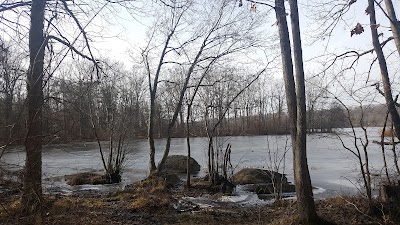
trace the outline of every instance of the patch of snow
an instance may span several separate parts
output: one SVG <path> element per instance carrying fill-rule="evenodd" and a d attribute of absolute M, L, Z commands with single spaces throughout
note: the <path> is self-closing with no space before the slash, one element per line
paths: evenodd
<path fill-rule="evenodd" d="M 321 194 L 327 191 L 325 190 L 327 189 L 325 189 L 321 187 L 315 187 L 315 189 L 313 189 L 313 193 L 314 195 Z"/>

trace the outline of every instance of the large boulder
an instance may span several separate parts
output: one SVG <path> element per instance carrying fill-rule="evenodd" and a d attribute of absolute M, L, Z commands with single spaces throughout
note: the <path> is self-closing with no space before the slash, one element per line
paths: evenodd
<path fill-rule="evenodd" d="M 277 172 L 266 170 L 251 168 L 245 168 L 240 171 L 233 176 L 234 183 L 243 185 L 246 184 L 251 184 L 272 183 L 279 183 L 277 182 L 287 183 L 287 179 L 285 175 Z"/>
<path fill-rule="evenodd" d="M 187 158 L 189 157 L 182 155 L 171 155 L 169 156 L 168 156 L 165 164 L 163 169 L 168 172 L 177 173 L 186 173 L 187 169 Z M 189 172 L 192 173 L 196 173 L 201 170 L 199 169 L 201 168 L 197 161 L 192 158 L 190 158 L 189 168 Z"/>
<path fill-rule="evenodd" d="M 277 172 L 266 170 L 250 168 L 245 168 L 240 171 L 233 176 L 234 183 L 237 184 L 243 185 L 243 190 L 253 192 L 258 194 L 267 195 L 278 193 L 286 193 L 295 191 L 295 186 L 287 181 L 286 176 Z"/>

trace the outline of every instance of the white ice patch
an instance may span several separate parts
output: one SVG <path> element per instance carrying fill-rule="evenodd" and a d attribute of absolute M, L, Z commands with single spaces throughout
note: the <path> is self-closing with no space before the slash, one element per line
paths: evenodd
<path fill-rule="evenodd" d="M 232 203 L 243 205 L 250 205 L 248 206 L 255 205 L 264 205 L 269 204 L 273 202 L 273 200 L 268 201 L 259 199 L 257 194 L 256 194 L 250 193 L 252 194 L 245 194 L 233 196 L 221 196 L 223 197 L 219 198 L 219 201 L 223 202 L 227 202 Z"/>
<path fill-rule="evenodd" d="M 313 189 L 313 193 L 314 195 L 321 194 L 327 191 L 326 190 L 326 189 L 319 187 L 315 187 L 315 189 Z"/>

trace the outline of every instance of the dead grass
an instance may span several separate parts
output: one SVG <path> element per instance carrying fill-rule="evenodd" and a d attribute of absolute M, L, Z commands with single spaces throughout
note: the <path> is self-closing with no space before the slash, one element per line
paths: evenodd
<path fill-rule="evenodd" d="M 138 224 L 178 224 L 182 225 L 203 224 L 217 225 L 228 224 L 267 224 L 272 225 L 307 224 L 300 222 L 297 216 L 296 203 L 290 200 L 281 201 L 269 206 L 239 207 L 214 209 L 180 213 L 173 209 L 172 205 L 182 197 L 182 192 L 177 193 L 169 189 L 164 179 L 152 178 L 131 185 L 127 191 L 101 195 L 95 194 L 80 196 L 65 196 L 49 195 L 45 196 L 46 201 L 43 213 L 44 224 L 75 225 Z M 367 214 L 366 200 L 359 197 L 337 197 L 324 200 L 316 200 L 319 215 L 323 221 L 312 224 L 363 225 L 380 224 L 384 225 L 400 224 L 399 215 L 399 207 L 391 206 L 391 208 L 377 204 L 378 214 Z M 20 204 L 17 195 L 3 203 L 4 208 L 0 207 L 0 224 L 9 225 L 17 225 L 33 224 L 29 220 L 19 215 Z"/>

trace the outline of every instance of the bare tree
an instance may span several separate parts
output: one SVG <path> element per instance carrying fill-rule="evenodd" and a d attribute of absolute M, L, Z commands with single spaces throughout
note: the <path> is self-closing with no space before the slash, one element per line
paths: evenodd
<path fill-rule="evenodd" d="M 348 107 L 344 104 L 342 100 L 336 96 L 334 98 L 345 108 L 347 116 L 351 129 L 351 134 L 349 135 L 352 140 L 353 147 L 346 145 L 342 138 L 337 134 L 337 136 L 341 142 L 343 147 L 352 154 L 356 157 L 361 174 L 366 196 L 368 200 L 369 204 L 369 209 L 371 210 L 373 205 L 372 204 L 372 187 L 370 167 L 370 162 L 368 152 L 370 142 L 367 131 L 368 124 L 365 124 L 364 118 L 364 114 L 365 108 L 363 107 L 369 107 L 362 105 L 363 101 L 358 101 L 358 106 L 361 111 L 361 115 L 358 119 L 362 130 L 362 134 L 360 135 L 357 134 L 355 126 L 353 122 L 351 112 Z"/>
<path fill-rule="evenodd" d="M 285 84 L 286 94 L 291 132 L 292 146 L 294 158 L 294 173 L 297 201 L 298 208 L 300 217 L 306 221 L 313 221 L 318 219 L 314 202 L 310 177 L 307 160 L 306 149 L 306 109 L 304 75 L 302 55 L 298 10 L 296 0 L 289 0 L 290 7 L 294 57 L 294 61 L 296 70 L 294 74 L 291 52 L 289 33 L 287 25 L 284 1 L 280 0 L 275 0 L 275 9 L 279 31 L 280 43 L 282 58 L 283 73 Z"/>
<path fill-rule="evenodd" d="M 43 34 L 44 24 L 44 13 L 46 4 L 46 0 L 33 0 L 31 10 L 31 24 L 29 36 L 30 64 L 27 76 L 28 86 L 27 85 L 28 97 L 28 132 L 26 138 L 25 145 L 27 157 L 26 156 L 24 188 L 22 199 L 22 209 L 24 214 L 31 214 L 36 211 L 42 204 L 43 199 L 42 194 L 41 180 L 42 174 L 42 121 L 43 89 L 42 91 L 43 79 L 43 73 L 45 49 L 45 39 Z"/>
<path fill-rule="evenodd" d="M 83 58 L 90 60 L 95 64 L 95 68 L 99 71 L 98 63 L 94 58 L 89 45 L 89 40 L 86 32 L 70 7 L 69 2 L 63 1 L 59 4 L 54 4 L 44 0 L 35 0 L 15 3 L 10 3 L 6 2 L 0 5 L 0 13 L 12 13 L 11 19 L 1 20 L 8 32 L 15 32 L 18 37 L 21 37 L 21 30 L 29 31 L 29 68 L 27 74 L 27 106 L 28 110 L 27 123 L 27 131 L 25 139 L 26 159 L 25 167 L 24 186 L 22 197 L 22 210 L 24 214 L 33 214 L 39 209 L 42 204 L 42 188 L 41 184 L 42 170 L 42 146 L 44 137 L 43 128 L 43 109 L 44 100 L 43 89 L 47 82 L 55 72 L 50 70 L 51 59 L 45 67 L 45 48 L 49 46 L 49 56 L 53 56 L 53 44 L 56 42 L 67 48 L 66 52 L 73 52 Z M 58 28 L 55 22 L 57 15 L 62 10 L 74 23 L 80 32 L 74 41 L 70 42 L 64 34 Z M 17 19 L 13 21 L 15 15 L 19 15 L 22 10 L 30 9 L 29 19 L 25 18 L 30 24 L 30 28 L 26 26 Z M 90 55 L 88 56 L 82 51 L 74 46 L 76 41 L 81 34 L 85 44 Z M 47 8 L 55 14 L 49 15 L 45 14 Z M 53 69 L 57 70 L 58 66 Z M 45 29 L 45 22 L 47 26 Z"/>
<path fill-rule="evenodd" d="M 379 35 L 377 31 L 378 27 L 376 20 L 375 11 L 375 4 L 374 0 L 368 0 L 368 4 L 367 13 L 369 14 L 370 20 L 371 35 L 374 48 L 375 53 L 376 52 L 381 74 L 381 78 L 383 83 L 383 87 L 384 95 L 388 109 L 392 119 L 397 136 L 400 140 L 400 117 L 393 99 L 391 84 L 389 77 L 389 74 L 385 57 L 383 53 L 381 44 L 379 41 Z"/>
<path fill-rule="evenodd" d="M 150 92 L 150 103 L 149 130 L 148 134 L 150 150 L 150 170 L 152 173 L 156 171 L 161 172 L 170 150 L 171 135 L 173 129 L 182 110 L 186 92 L 196 71 L 207 67 L 209 62 L 241 51 L 248 51 L 249 48 L 253 48 L 258 46 L 258 39 L 255 38 L 257 21 L 242 21 L 246 18 L 235 12 L 233 3 L 226 0 L 219 0 L 203 5 L 198 5 L 190 1 L 178 4 L 173 7 L 168 6 L 167 8 L 171 13 L 171 17 L 166 19 L 169 20 L 162 24 L 170 24 L 167 30 L 159 61 L 153 76 L 150 61 L 149 53 L 152 49 L 150 45 L 146 47 L 142 54 L 148 75 Z M 155 154 L 154 139 L 154 115 L 160 75 L 163 72 L 162 67 L 167 64 L 175 64 L 181 66 L 184 72 L 183 80 L 180 86 L 178 97 L 165 132 L 167 139 L 163 156 L 157 168 L 154 158 Z M 204 10 L 205 17 L 203 21 L 193 21 L 188 19 L 189 11 L 195 9 Z M 183 26 L 192 27 L 196 31 L 186 34 L 179 28 Z M 154 38 L 154 31 L 151 37 Z M 189 37 L 183 40 L 182 37 Z"/>

